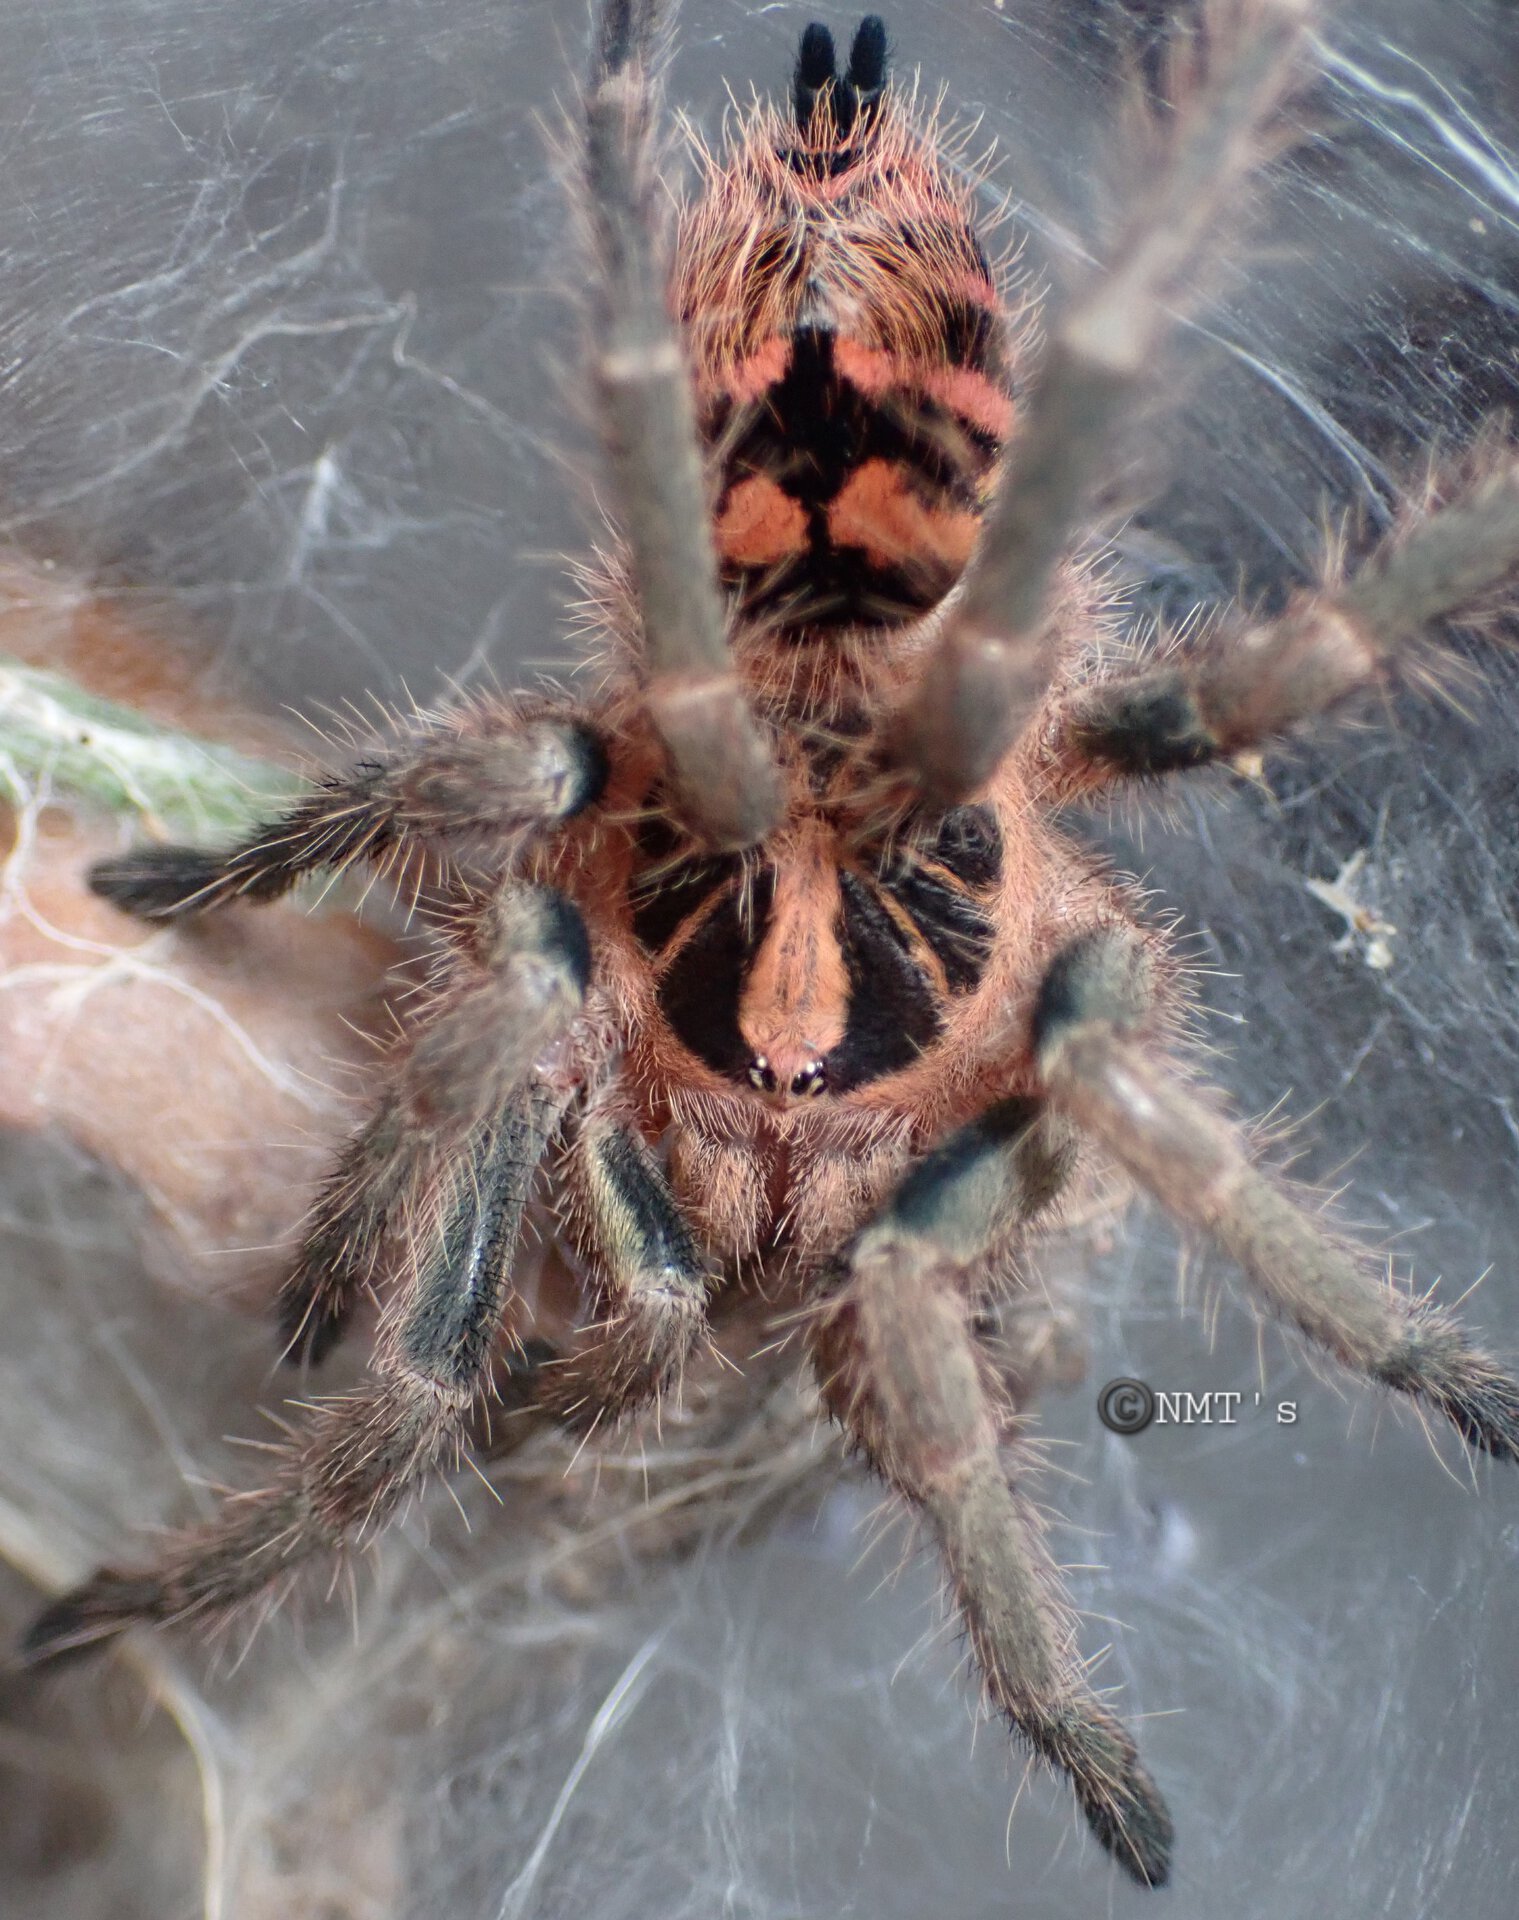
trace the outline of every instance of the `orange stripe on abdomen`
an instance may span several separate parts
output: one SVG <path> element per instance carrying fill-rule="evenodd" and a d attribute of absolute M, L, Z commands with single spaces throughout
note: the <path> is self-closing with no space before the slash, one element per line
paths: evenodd
<path fill-rule="evenodd" d="M 833 546 L 861 549 L 875 566 L 899 568 L 946 568 L 958 574 L 970 557 L 979 531 L 979 518 L 973 511 L 925 504 L 902 465 L 882 459 L 871 459 L 856 469 L 827 511 L 827 526 Z"/>
<path fill-rule="evenodd" d="M 802 506 L 784 492 L 775 480 L 758 474 L 737 481 L 727 493 L 714 528 L 718 552 L 723 562 L 740 567 L 768 567 L 805 552 L 808 542 L 808 518 Z"/>
<path fill-rule="evenodd" d="M 924 396 L 939 403 L 974 429 L 1002 443 L 1010 434 L 1013 422 L 1013 403 L 1004 387 L 990 375 L 972 367 L 937 364 L 908 359 L 841 338 L 834 345 L 834 362 L 839 372 L 863 394 L 878 403 L 899 392 L 909 403 L 914 396 Z"/>

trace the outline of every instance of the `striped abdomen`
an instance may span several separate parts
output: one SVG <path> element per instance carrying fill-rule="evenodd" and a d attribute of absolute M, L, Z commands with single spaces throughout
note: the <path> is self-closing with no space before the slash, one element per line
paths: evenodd
<path fill-rule="evenodd" d="M 723 480 L 715 526 L 724 583 L 738 591 L 747 613 L 772 619 L 785 630 L 900 623 L 929 609 L 951 588 L 971 555 L 1006 422 L 981 371 L 962 365 L 933 378 L 819 324 L 800 328 L 772 355 L 781 370 L 752 403 L 722 410 L 712 422 L 723 450 Z M 966 308 L 952 342 L 956 350 L 983 361 L 990 353 L 991 325 L 979 329 Z"/>
<path fill-rule="evenodd" d="M 674 293 L 691 349 L 702 427 L 712 453 L 718 492 L 714 528 L 723 579 L 749 613 L 791 638 L 811 638 L 847 626 L 891 626 L 918 616 L 945 595 L 970 558 L 1002 448 L 1011 432 L 1017 335 L 972 224 L 973 193 L 889 91 L 867 113 L 841 120 L 824 110 L 798 125 L 758 112 L 710 175 L 704 197 L 686 212 L 675 262 Z"/>

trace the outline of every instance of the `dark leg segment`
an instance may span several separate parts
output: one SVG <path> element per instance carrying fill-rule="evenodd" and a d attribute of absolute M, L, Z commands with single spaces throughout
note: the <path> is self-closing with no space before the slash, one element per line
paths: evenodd
<path fill-rule="evenodd" d="M 911 1173 L 881 1215 L 861 1233 L 813 1332 L 814 1355 L 826 1402 L 886 1478 L 926 1514 L 938 1538 L 988 1696 L 1041 1758 L 1067 1775 L 1098 1841 L 1142 1885 L 1161 1885 L 1168 1876 L 1172 1831 L 1169 1815 L 1126 1730 L 1084 1684 L 1073 1624 L 1035 1509 L 1010 1485 L 1003 1454 L 1009 1420 L 992 1369 L 973 1338 L 967 1295 L 977 1272 L 1019 1226 L 1054 1195 L 1069 1168 L 1073 1145 L 1059 1121 L 1031 1101 L 1011 1101 L 956 1134 Z"/>
<path fill-rule="evenodd" d="M 387 1521 L 421 1476 L 458 1449 L 472 1402 L 486 1379 L 511 1280 L 511 1266 L 536 1171 L 570 1096 L 536 1086 L 515 1095 L 493 1122 L 481 1128 L 451 1188 L 452 1202 L 433 1231 L 417 1236 L 418 1269 L 406 1296 L 385 1316 L 372 1383 L 354 1394 L 324 1404 L 285 1450 L 271 1485 L 259 1492 L 228 1497 L 218 1518 L 173 1540 L 156 1567 L 138 1574 L 105 1569 L 54 1604 L 35 1622 L 24 1643 L 24 1656 L 38 1662 L 84 1649 L 140 1623 L 224 1618 L 246 1603 L 276 1600 L 308 1560 L 370 1535 Z"/>
<path fill-rule="evenodd" d="M 629 1121 L 594 1112 L 586 1116 L 572 1153 L 568 1176 L 595 1297 L 593 1317 L 560 1367 L 543 1369 L 539 1399 L 562 1423 L 578 1428 L 614 1421 L 678 1387 L 685 1364 L 707 1329 L 705 1306 L 710 1280 L 697 1244 L 649 1147 Z"/>
<path fill-rule="evenodd" d="M 376 1114 L 348 1145 L 317 1201 L 297 1262 L 281 1293 L 280 1326 L 289 1352 L 318 1362 L 337 1340 L 358 1297 L 407 1259 L 407 1238 L 431 1229 L 455 1159 L 479 1127 L 532 1075 L 534 1064 L 580 1011 L 589 982 L 590 954 L 584 923 L 572 903 L 551 890 L 523 889 L 488 900 L 473 929 L 472 951 L 452 960 L 429 1014 Z"/>
<path fill-rule="evenodd" d="M 1265 1303 L 1347 1367 L 1425 1402 L 1452 1422 L 1470 1445 L 1499 1457 L 1519 1460 L 1519 1385 L 1470 1340 L 1452 1313 L 1399 1291 L 1365 1253 L 1336 1235 L 1251 1162 L 1246 1138 L 1147 1054 L 1132 1036 L 1145 1008 L 1145 965 L 1134 936 L 1117 930 L 1088 936 L 1064 951 L 1048 973 L 1036 1015 L 1036 1047 L 1050 1097 L 1102 1143 L 1178 1219 L 1207 1233 L 1231 1253 Z"/>
<path fill-rule="evenodd" d="M 740 848 L 756 843 L 777 823 L 782 802 L 778 777 L 765 740 L 731 668 L 694 408 L 684 353 L 669 311 L 665 268 L 654 239 L 657 175 L 652 152 L 653 81 L 664 9 L 657 0 L 603 0 L 586 98 L 585 166 L 600 279 L 595 369 L 621 528 L 630 549 L 644 629 L 650 715 L 666 747 L 683 817 L 713 847 Z"/>
<path fill-rule="evenodd" d="M 1067 799 L 1126 777 L 1156 776 L 1201 765 L 1261 746 L 1400 671 L 1429 669 L 1432 626 L 1447 618 L 1480 617 L 1519 574 L 1519 463 L 1510 452 L 1471 483 L 1456 500 L 1390 539 L 1347 585 L 1320 594 L 1304 594 L 1282 619 L 1244 631 L 1227 624 L 1205 631 L 1174 657 L 1081 693 L 1060 718 L 1049 750 L 1059 798 Z"/>
<path fill-rule="evenodd" d="M 170 920 L 206 912 L 238 899 L 261 904 L 282 896 L 310 872 L 342 870 L 357 863 L 385 866 L 419 849 L 436 850 L 472 840 L 491 842 L 567 819 L 598 799 L 608 768 L 602 743 L 589 729 L 564 721 L 522 721 L 481 706 L 434 724 L 409 744 L 321 783 L 285 816 L 256 829 L 237 847 L 220 853 L 183 846 L 147 846 L 94 865 L 89 876 L 93 891 L 139 919 Z"/>
<path fill-rule="evenodd" d="M 1260 160 L 1264 133 L 1293 79 L 1297 51 L 1310 8 L 1306 0 L 1261 0 L 1241 13 L 1235 43 L 1222 55 L 1216 79 L 1179 116 L 1175 153 L 1110 269 L 1056 323 L 1008 459 L 1007 469 L 961 599 L 950 614 L 901 731 L 896 753 L 931 802 L 947 806 L 968 798 L 986 782 L 1045 698 L 1055 661 L 1045 601 L 1053 570 L 1070 543 L 1079 509 L 1115 427 L 1149 369 L 1177 302 L 1183 302 L 1222 217 L 1237 207 L 1240 183 Z"/>

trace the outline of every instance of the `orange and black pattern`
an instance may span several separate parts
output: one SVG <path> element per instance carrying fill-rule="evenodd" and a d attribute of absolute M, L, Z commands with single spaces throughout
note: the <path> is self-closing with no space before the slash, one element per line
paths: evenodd
<path fill-rule="evenodd" d="M 748 867 L 739 856 L 672 855 L 673 838 L 661 819 L 650 819 L 641 836 L 648 878 L 636 899 L 634 931 L 657 965 L 660 1009 L 680 1042 L 716 1074 L 784 1100 L 845 1093 L 911 1064 L 944 1030 L 947 1001 L 978 986 L 996 935 L 990 899 L 1003 872 L 1001 839 L 991 809 L 971 805 L 952 810 L 920 841 L 882 846 L 873 857 L 841 864 L 825 850 L 817 861 Z"/>
<path fill-rule="evenodd" d="M 873 16 L 861 24 L 842 74 L 826 28 L 808 28 L 798 58 L 789 117 L 757 106 L 719 156 L 707 156 L 707 189 L 682 220 L 674 276 L 716 488 L 714 528 L 722 575 L 743 622 L 791 643 L 832 648 L 843 629 L 892 629 L 934 607 L 966 569 L 1012 423 L 1015 331 L 972 223 L 971 190 L 937 128 L 888 86 L 885 27 Z M 908 1067 L 945 1035 L 953 1002 L 978 987 L 991 951 L 1003 848 L 992 810 L 965 806 L 908 839 L 846 819 L 863 760 L 854 736 L 870 722 L 834 711 L 827 735 L 808 742 L 810 798 L 791 813 L 781 842 L 743 858 L 698 852 L 674 834 L 654 793 L 634 862 L 632 929 L 654 968 L 657 1001 L 674 1039 L 711 1072 L 779 1103 L 850 1092 Z"/>
<path fill-rule="evenodd" d="M 970 556 L 1013 415 L 1007 316 L 971 219 L 968 188 L 947 164 L 932 127 L 920 130 L 887 86 L 885 29 L 873 18 L 862 26 L 842 76 L 826 29 L 814 25 L 804 38 L 793 93 L 793 120 L 759 108 L 721 160 L 710 160 L 708 190 L 682 227 L 675 290 L 691 344 L 704 432 L 717 462 L 716 540 L 724 579 L 746 614 L 798 639 L 856 626 L 892 627 L 931 609 L 958 579 Z"/>

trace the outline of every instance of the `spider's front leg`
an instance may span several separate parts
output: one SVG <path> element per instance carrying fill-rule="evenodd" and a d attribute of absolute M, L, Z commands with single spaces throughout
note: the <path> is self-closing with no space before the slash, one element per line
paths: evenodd
<path fill-rule="evenodd" d="M 591 960 L 586 930 L 576 907 L 553 890 L 522 888 L 478 902 L 434 989 L 431 1009 L 373 1116 L 346 1145 L 312 1209 L 295 1263 L 280 1292 L 280 1324 L 287 1355 L 318 1363 L 339 1339 L 360 1295 L 375 1289 L 404 1253 L 405 1238 L 438 1212 L 461 1153 L 514 1088 L 528 1084 L 536 1064 L 581 1009 L 589 983 Z"/>
<path fill-rule="evenodd" d="M 601 738 L 572 718 L 519 716 L 510 703 L 482 700 L 426 721 L 347 772 L 323 779 L 286 813 L 256 828 L 236 846 L 220 851 L 177 845 L 145 846 L 95 864 L 89 877 L 92 890 L 126 912 L 149 921 L 176 920 L 214 910 L 239 899 L 258 904 L 276 900 L 312 872 L 340 872 L 356 864 L 396 867 L 416 853 L 437 854 L 473 844 L 494 849 L 527 833 L 553 828 L 600 799 L 609 773 Z"/>
<path fill-rule="evenodd" d="M 367 1536 L 388 1520 L 418 1479 L 459 1446 L 470 1410 L 489 1374 L 522 1219 L 536 1171 L 571 1095 L 537 1083 L 515 1092 L 502 1111 L 479 1130 L 456 1168 L 443 1218 L 417 1227 L 413 1247 L 416 1264 L 405 1290 L 384 1317 L 372 1381 L 357 1392 L 323 1403 L 285 1449 L 270 1484 L 256 1492 L 228 1496 L 211 1522 L 172 1538 L 154 1566 L 139 1572 L 104 1569 L 48 1607 L 28 1633 L 22 1653 L 32 1662 L 59 1658 L 115 1636 L 137 1624 L 225 1618 L 251 1602 L 273 1603 L 309 1560 Z"/>
<path fill-rule="evenodd" d="M 1046 974 L 1035 1015 L 1037 1058 L 1051 1098 L 1092 1135 L 1179 1220 L 1211 1236 L 1236 1260 L 1265 1304 L 1349 1369 L 1416 1398 L 1449 1420 L 1472 1447 L 1519 1462 L 1519 1384 L 1474 1343 L 1450 1311 L 1396 1289 L 1378 1262 L 1334 1232 L 1252 1162 L 1246 1138 L 1146 1051 L 1136 1036 L 1149 1002 L 1148 962 L 1136 935 L 1114 928 L 1085 936 L 1064 950 Z"/>
<path fill-rule="evenodd" d="M 588 1429 L 618 1419 L 678 1388 L 686 1362 L 707 1332 L 705 1305 L 710 1283 L 705 1260 L 652 1151 L 631 1121 L 595 1102 L 582 1119 L 564 1169 L 574 1231 L 581 1244 L 593 1297 L 593 1315 L 561 1362 L 541 1368 L 533 1392 L 533 1402 L 569 1428 Z"/>
<path fill-rule="evenodd" d="M 552 891 L 521 890 L 466 901 L 415 1043 L 372 1117 L 345 1147 L 314 1205 L 295 1264 L 282 1290 L 280 1320 L 287 1352 L 318 1362 L 338 1339 L 357 1296 L 382 1276 L 391 1226 L 421 1216 L 454 1154 L 582 1005 L 590 967 L 587 937 L 577 909 Z M 184 846 L 147 846 L 95 865 L 91 888 L 127 912 L 154 922 L 190 919 L 238 900 L 272 902 L 310 873 L 364 863 L 381 866 L 477 846 L 498 860 L 525 836 L 550 830 L 599 800 L 609 776 L 606 752 L 594 731 L 569 716 L 525 716 L 509 701 L 481 700 L 425 722 L 364 764 L 321 782 L 288 812 L 221 853 Z"/>
<path fill-rule="evenodd" d="M 1085 1684 L 1069 1610 L 1034 1507 L 1010 1484 L 1003 1450 L 1009 1423 L 998 1380 L 972 1332 L 967 1282 L 1061 1186 L 1072 1158 L 1071 1138 L 1058 1117 L 1031 1101 L 1013 1099 L 962 1129 L 915 1167 L 879 1216 L 857 1236 L 812 1332 L 814 1355 L 826 1402 L 885 1477 L 927 1515 L 939 1542 L 989 1699 L 1047 1763 L 1067 1774 L 1096 1837 L 1138 1882 L 1154 1887 L 1167 1880 L 1172 1836 L 1169 1814 L 1127 1731 Z"/>

